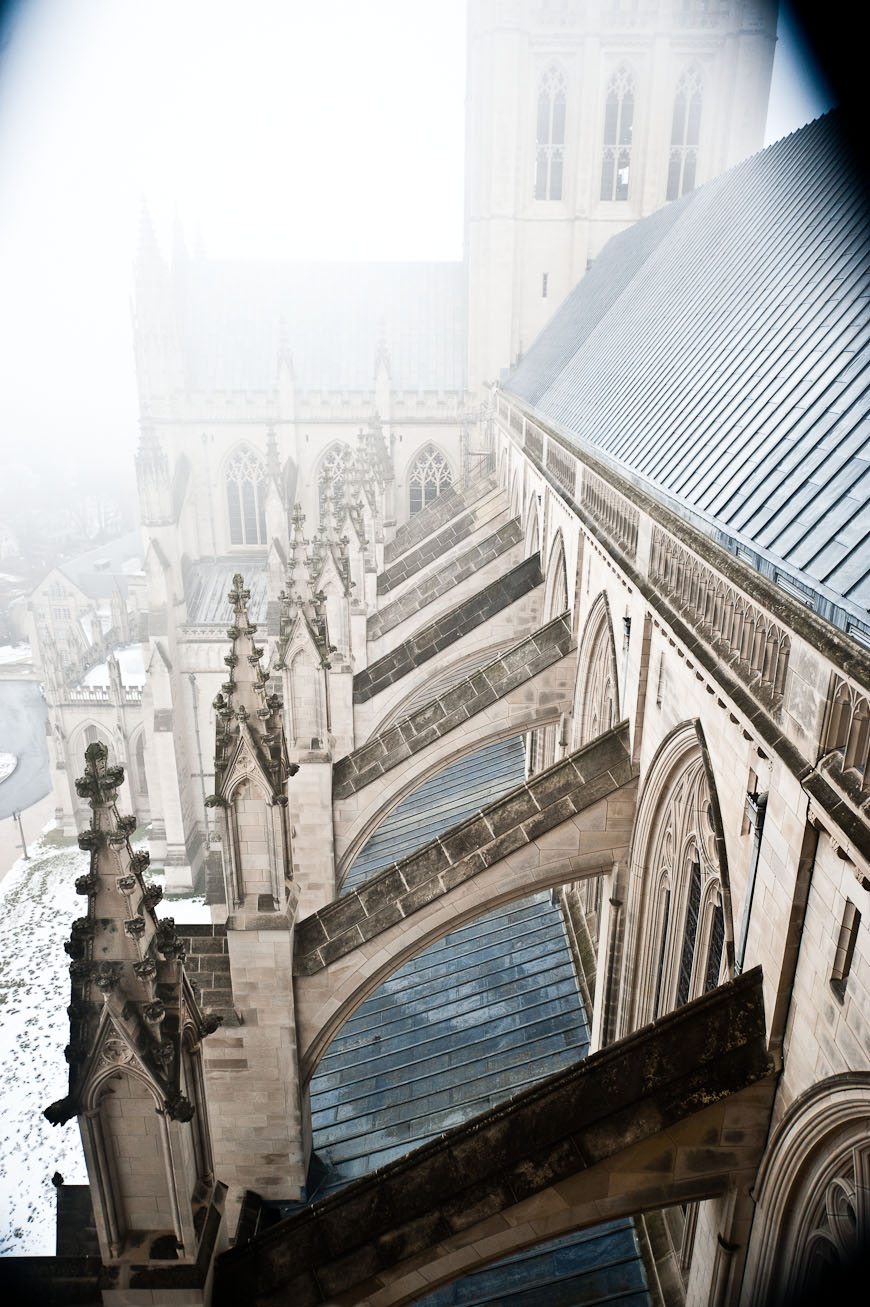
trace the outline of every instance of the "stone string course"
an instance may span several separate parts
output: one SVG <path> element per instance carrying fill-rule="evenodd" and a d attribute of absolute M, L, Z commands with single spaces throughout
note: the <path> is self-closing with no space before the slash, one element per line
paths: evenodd
<path fill-rule="evenodd" d="M 595 1216 L 597 1195 L 610 1195 L 610 1204 L 632 1211 L 722 1192 L 737 1164 L 750 1165 L 764 1142 L 759 1124 L 769 1107 L 773 1068 L 767 1052 L 760 967 L 756 968 L 461 1126 L 223 1255 L 217 1267 L 215 1307 L 242 1301 L 255 1305 L 285 1301 L 307 1307 L 326 1301 L 411 1301 L 397 1289 L 407 1265 L 437 1268 L 444 1257 L 464 1256 L 471 1265 L 487 1258 L 475 1248 L 475 1236 L 498 1227 L 519 1232 L 530 1202 L 539 1221 L 560 1209 L 566 1217 Z"/>
<path fill-rule="evenodd" d="M 540 554 L 536 553 L 438 619 L 354 676 L 353 700 L 355 704 L 364 703 L 414 669 L 540 585 L 543 579 L 540 563 Z"/>
<path fill-rule="evenodd" d="M 401 861 L 392 864 L 355 889 L 303 920 L 296 929 L 294 973 L 310 976 L 439 897 L 581 811 L 614 793 L 633 779 L 627 723 L 622 724 L 457 825 Z"/>
<path fill-rule="evenodd" d="M 493 472 L 484 476 L 458 483 L 442 492 L 438 497 L 406 523 L 399 527 L 392 541 L 386 545 L 384 556 L 386 565 L 396 561 L 401 555 L 419 544 L 441 526 L 472 505 L 497 486 L 497 478 Z"/>
<path fill-rule="evenodd" d="M 423 749 L 569 653 L 573 644 L 569 616 L 565 614 L 555 619 L 529 637 L 524 639 L 461 682 L 336 763 L 333 770 L 333 798 L 337 800 L 347 798 L 412 755 Z"/>
<path fill-rule="evenodd" d="M 437 572 L 424 578 L 412 588 L 404 592 L 400 598 L 387 605 L 368 619 L 368 640 L 378 639 L 406 619 L 420 612 L 425 606 L 480 570 L 484 566 L 523 540 L 519 518 L 514 518 L 484 540 L 472 546 L 459 556 L 447 560 Z"/>

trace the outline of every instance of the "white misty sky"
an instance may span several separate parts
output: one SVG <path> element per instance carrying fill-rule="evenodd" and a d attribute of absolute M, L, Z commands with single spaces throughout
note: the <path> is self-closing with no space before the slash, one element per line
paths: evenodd
<path fill-rule="evenodd" d="M 111 448 L 126 463 L 135 444 L 137 415 L 130 324 L 131 275 L 142 198 L 146 197 L 158 236 L 167 248 L 177 216 L 190 246 L 200 239 L 208 256 L 291 259 L 459 259 L 462 249 L 466 0 L 125 0 L 23 0 L 8 18 L 0 67 L 0 465 L 69 457 L 72 450 Z M 795 41 L 782 29 L 775 67 L 768 140 L 795 129 L 829 106 L 824 92 L 807 80 Z"/>

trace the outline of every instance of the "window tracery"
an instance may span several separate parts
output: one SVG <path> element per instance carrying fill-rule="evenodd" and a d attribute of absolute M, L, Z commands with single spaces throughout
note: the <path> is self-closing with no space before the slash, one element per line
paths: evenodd
<path fill-rule="evenodd" d="M 702 104 L 702 83 L 699 71 L 693 67 L 683 72 L 678 82 L 674 101 L 666 197 L 669 202 L 691 192 L 695 188 Z"/>
<path fill-rule="evenodd" d="M 624 201 L 628 199 L 629 190 L 635 95 L 634 77 L 630 69 L 622 65 L 611 76 L 608 83 L 605 102 L 602 167 L 600 196 L 602 200 Z"/>
<path fill-rule="evenodd" d="M 563 73 L 556 66 L 551 66 L 543 75 L 539 83 L 537 103 L 536 134 L 535 200 L 561 200 L 563 193 L 563 181 L 566 115 L 566 81 Z"/>
<path fill-rule="evenodd" d="M 325 453 L 321 461 L 318 473 L 318 498 L 320 517 L 323 513 L 327 484 L 331 483 L 336 504 L 343 500 L 345 482 L 349 473 L 352 456 L 349 447 L 343 444 L 336 444 Z"/>
<path fill-rule="evenodd" d="M 724 946 L 724 913 L 721 903 L 720 875 L 706 770 L 701 754 L 696 751 L 673 776 L 662 797 L 644 852 L 639 855 L 658 888 L 650 897 L 645 921 L 641 926 L 644 983 L 639 996 L 637 1025 L 655 1018 L 718 985 Z"/>
<path fill-rule="evenodd" d="M 261 545 L 266 543 L 265 501 L 266 469 L 264 462 L 255 451 L 244 444 L 234 453 L 227 466 L 225 477 L 231 545 Z"/>
<path fill-rule="evenodd" d="M 412 517 L 430 503 L 452 484 L 452 473 L 445 457 L 433 445 L 427 445 L 416 457 L 411 466 L 408 479 L 409 491 L 409 512 Z"/>

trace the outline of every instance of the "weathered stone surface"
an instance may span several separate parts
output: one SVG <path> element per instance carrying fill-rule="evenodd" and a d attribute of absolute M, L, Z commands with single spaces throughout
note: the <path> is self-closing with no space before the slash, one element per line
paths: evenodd
<path fill-rule="evenodd" d="M 543 582 L 539 554 L 534 554 L 438 619 L 354 676 L 353 701 L 358 704 L 364 703 L 424 662 L 528 593 Z"/>
<path fill-rule="evenodd" d="M 764 1143 L 773 1091 L 773 1065 L 767 1051 L 760 967 L 756 968 L 447 1134 L 223 1256 L 217 1267 L 215 1307 L 243 1299 L 253 1307 L 283 1300 L 291 1280 L 311 1276 L 321 1288 L 320 1300 L 351 1304 L 383 1291 L 383 1301 L 410 1302 L 395 1286 L 410 1268 L 428 1267 L 432 1284 L 451 1278 L 446 1269 L 453 1249 L 470 1249 L 487 1223 L 503 1215 L 519 1248 L 614 1215 L 719 1194 L 756 1164 Z M 728 1138 L 736 1120 L 743 1122 L 742 1147 L 734 1148 Z M 532 1199 L 537 1226 L 524 1218 L 521 1205 Z M 650 1147 L 660 1140 L 654 1167 L 649 1167 Z M 471 1258 L 470 1267 L 487 1260 L 482 1250 Z M 604 1206 L 595 1193 L 609 1195 Z"/>
<path fill-rule="evenodd" d="M 568 618 L 562 614 L 532 636 L 526 638 L 438 698 L 425 705 L 398 724 L 337 762 L 333 770 L 333 798 L 341 799 L 357 792 L 374 779 L 392 769 L 436 739 L 442 737 L 499 698 L 567 655 L 572 648 L 572 635 Z M 512 670 L 509 675 L 507 669 L 508 659 Z"/>
<path fill-rule="evenodd" d="M 519 518 L 514 518 L 482 541 L 471 546 L 461 554 L 448 560 L 436 572 L 425 577 L 416 585 L 404 591 L 399 599 L 387 605 L 368 619 L 367 630 L 369 640 L 378 639 L 403 621 L 421 612 L 423 608 L 472 576 L 488 563 L 521 542 L 522 532 Z M 396 569 L 390 569 L 379 578 L 379 592 L 384 593 L 396 583 L 387 584 L 386 578 L 401 575 L 403 580 L 410 572 L 397 565 Z"/>
<path fill-rule="evenodd" d="M 454 485 L 444 491 L 433 501 L 396 531 L 394 538 L 385 548 L 385 562 L 389 564 L 427 538 L 442 525 L 488 494 L 496 486 L 496 478 L 493 473 Z"/>
<path fill-rule="evenodd" d="M 299 924 L 296 934 L 296 971 L 307 976 L 356 948 L 360 942 L 360 923 L 373 914 L 393 925 L 397 917 L 385 911 L 390 903 L 398 903 L 402 916 L 410 915 L 511 852 L 552 829 L 633 781 L 627 723 L 622 724 L 566 759 L 454 827 L 406 859 L 387 868 L 369 880 L 364 887 L 339 898 Z M 607 826 L 606 804 L 601 817 L 603 828 Z M 443 873 L 448 865 L 452 870 L 448 884 Z M 369 940 L 375 933 L 366 927 L 364 937 Z M 603 844 L 624 838 L 621 833 Z"/>

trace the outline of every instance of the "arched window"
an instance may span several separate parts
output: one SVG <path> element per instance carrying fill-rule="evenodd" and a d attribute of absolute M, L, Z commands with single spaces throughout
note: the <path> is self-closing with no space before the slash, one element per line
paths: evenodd
<path fill-rule="evenodd" d="M 700 74 L 695 68 L 685 71 L 679 79 L 674 102 L 666 198 L 670 202 L 693 190 L 695 186 L 702 102 L 702 84 Z"/>
<path fill-rule="evenodd" d="M 623 201 L 628 199 L 635 95 L 633 75 L 627 67 L 621 66 L 610 77 L 606 93 L 601 184 L 601 200 Z"/>
<path fill-rule="evenodd" d="M 688 1001 L 693 971 L 698 930 L 702 882 L 701 864 L 696 851 L 692 850 L 690 857 L 691 870 L 679 970 L 676 1001 L 676 1006 L 681 1006 Z"/>
<path fill-rule="evenodd" d="M 234 454 L 228 463 L 225 475 L 231 545 L 260 545 L 266 543 L 265 500 L 266 469 L 263 461 L 253 449 L 243 445 Z"/>
<path fill-rule="evenodd" d="M 566 110 L 566 84 L 564 74 L 556 67 L 550 67 L 543 75 L 539 84 L 537 104 L 536 131 L 535 200 L 562 200 L 563 180 Z"/>
<path fill-rule="evenodd" d="M 440 495 L 448 487 L 452 484 L 452 474 L 449 466 L 443 455 L 430 444 L 418 454 L 411 467 L 408 479 L 409 489 L 409 515 L 414 515 Z"/>
<path fill-rule="evenodd" d="M 145 730 L 140 730 L 136 738 L 134 751 L 136 774 L 137 790 L 140 795 L 147 796 L 148 792 L 147 776 L 145 762 Z"/>

